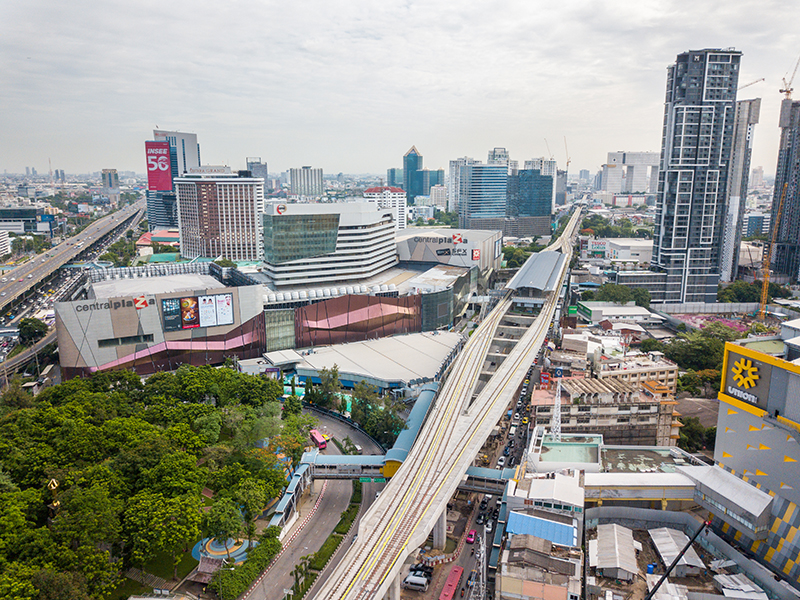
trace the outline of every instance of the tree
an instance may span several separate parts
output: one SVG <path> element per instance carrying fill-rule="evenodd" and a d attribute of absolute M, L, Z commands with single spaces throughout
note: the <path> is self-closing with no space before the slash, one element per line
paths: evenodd
<path fill-rule="evenodd" d="M 632 297 L 636 305 L 644 308 L 649 309 L 651 300 L 651 295 L 648 289 L 644 288 L 632 288 Z"/>
<path fill-rule="evenodd" d="M 580 292 L 580 297 L 581 301 L 591 301 L 595 300 L 595 292 L 592 290 L 584 290 Z"/>
<path fill-rule="evenodd" d="M 33 396 L 22 388 L 22 379 L 18 376 L 13 376 L 9 385 L 0 397 L 0 405 L 8 409 L 16 410 L 22 408 L 30 408 L 33 404 Z"/>
<path fill-rule="evenodd" d="M 284 401 L 283 408 L 282 418 L 286 418 L 287 415 L 299 415 L 302 411 L 302 403 L 300 399 L 296 395 L 292 395 Z"/>
<path fill-rule="evenodd" d="M 241 508 L 242 512 L 245 530 L 247 534 L 249 543 L 252 539 L 255 528 L 254 522 L 266 504 L 266 493 L 265 486 L 262 482 L 252 478 L 248 478 L 241 481 L 235 495 L 235 499 Z"/>
<path fill-rule="evenodd" d="M 205 535 L 216 539 L 224 544 L 229 560 L 230 554 L 228 546 L 228 540 L 239 535 L 242 525 L 242 521 L 241 516 L 233 500 L 226 498 L 219 498 L 212 506 L 210 510 L 205 514 L 202 523 L 202 530 Z"/>
<path fill-rule="evenodd" d="M 640 348 L 641 352 L 646 352 L 659 351 L 663 352 L 664 345 L 659 341 L 651 338 L 647 338 L 641 341 Z"/>
<path fill-rule="evenodd" d="M 631 288 L 620 285 L 607 283 L 599 288 L 595 296 L 597 301 L 608 302 L 612 302 L 620 304 L 625 304 L 633 299 L 633 294 Z"/>
<path fill-rule="evenodd" d="M 338 395 L 341 389 L 341 385 L 339 379 L 339 374 L 338 365 L 334 364 L 330 369 L 324 368 L 320 370 L 319 375 L 321 381 L 317 389 L 320 391 L 325 408 L 326 407 L 336 410 L 339 408 L 339 400 Z"/>
<path fill-rule="evenodd" d="M 222 257 L 214 260 L 213 262 L 220 267 L 225 268 L 234 268 L 237 266 L 235 262 L 227 258 Z"/>
<path fill-rule="evenodd" d="M 30 344 L 35 342 L 44 337 L 48 331 L 48 326 L 41 320 L 34 318 L 25 318 L 20 321 L 18 328 L 20 342 L 24 344 Z"/>
<path fill-rule="evenodd" d="M 61 511 L 54 521 L 53 526 L 54 533 L 63 539 L 65 543 L 75 549 L 81 546 L 96 546 L 102 542 L 111 543 L 117 540 L 120 532 L 120 526 L 119 515 L 121 511 L 121 503 L 110 496 L 108 489 L 102 485 L 97 485 L 85 490 L 78 486 L 72 487 L 63 494 L 61 499 L 62 505 Z"/>
<path fill-rule="evenodd" d="M 201 500 L 199 496 L 190 496 L 186 495 L 167 499 L 161 504 L 161 508 L 155 515 L 155 525 L 159 533 L 158 542 L 159 547 L 171 555 L 173 566 L 173 578 L 177 579 L 177 570 L 181 560 L 182 554 L 189 550 L 188 544 L 195 541 L 200 535 L 201 515 Z"/>
<path fill-rule="evenodd" d="M 91 600 L 85 578 L 80 572 L 59 572 L 49 568 L 43 568 L 32 576 L 31 581 L 38 591 L 37 600 Z"/>
<path fill-rule="evenodd" d="M 683 420 L 683 426 L 680 432 L 680 438 L 678 442 L 679 447 L 688 452 L 693 453 L 705 446 L 705 430 L 697 417 L 688 417 Z"/>
<path fill-rule="evenodd" d="M 379 399 L 377 391 L 373 386 L 367 384 L 363 379 L 361 382 L 355 385 L 352 396 L 351 411 L 351 419 L 366 428 L 368 424 L 370 415 L 374 415 L 375 411 L 382 408 Z"/>

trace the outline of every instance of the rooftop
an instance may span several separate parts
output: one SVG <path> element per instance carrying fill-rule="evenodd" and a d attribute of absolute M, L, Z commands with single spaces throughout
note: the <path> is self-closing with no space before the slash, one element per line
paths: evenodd
<path fill-rule="evenodd" d="M 213 277 L 208 275 L 184 273 L 157 277 L 147 277 L 131 279 L 115 279 L 102 281 L 91 284 L 89 298 L 107 298 L 130 297 L 142 294 L 154 295 L 186 291 L 191 292 L 204 291 L 210 289 L 221 289 L 226 287 Z"/>
<path fill-rule="evenodd" d="M 558 275 L 565 259 L 564 255 L 559 252 L 549 251 L 544 251 L 531 255 L 506 286 L 509 289 L 518 290 L 524 288 L 538 289 L 544 292 L 555 290 L 558 280 Z"/>
<path fill-rule="evenodd" d="M 519 534 L 530 535 L 547 540 L 562 546 L 579 546 L 578 529 L 575 525 L 567 525 L 553 521 L 512 511 L 509 515 L 505 531 L 510 535 L 515 535 Z"/>
<path fill-rule="evenodd" d="M 481 242 L 498 236 L 501 232 L 494 230 L 484 230 L 440 228 L 433 228 L 425 227 L 421 228 L 413 227 L 409 227 L 404 230 L 399 230 L 396 235 L 397 242 L 415 237 L 424 237 L 461 238 L 463 243 L 474 242 Z"/>

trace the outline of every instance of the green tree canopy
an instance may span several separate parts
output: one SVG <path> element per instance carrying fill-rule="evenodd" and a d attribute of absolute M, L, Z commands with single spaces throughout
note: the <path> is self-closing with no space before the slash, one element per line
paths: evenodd
<path fill-rule="evenodd" d="M 20 342 L 24 344 L 31 344 L 43 338 L 48 333 L 48 326 L 41 320 L 34 318 L 24 318 L 19 322 L 18 329 Z"/>

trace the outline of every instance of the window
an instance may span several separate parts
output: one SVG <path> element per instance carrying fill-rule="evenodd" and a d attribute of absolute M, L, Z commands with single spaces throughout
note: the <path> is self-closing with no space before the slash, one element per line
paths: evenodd
<path fill-rule="evenodd" d="M 103 348 L 127 345 L 154 342 L 153 334 L 143 334 L 140 335 L 98 340 L 98 347 Z"/>

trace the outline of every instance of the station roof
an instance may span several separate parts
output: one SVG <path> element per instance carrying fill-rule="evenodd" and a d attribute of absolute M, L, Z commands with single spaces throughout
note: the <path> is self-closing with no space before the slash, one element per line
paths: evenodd
<path fill-rule="evenodd" d="M 401 462 L 405 461 L 422 426 L 431 404 L 436 394 L 439 383 L 431 383 L 423 386 L 422 391 L 416 401 L 406 423 L 406 427 L 398 436 L 393 447 L 385 454 L 385 459 Z"/>
<path fill-rule="evenodd" d="M 524 288 L 532 288 L 545 292 L 554 291 L 558 283 L 558 277 L 565 258 L 562 253 L 551 251 L 543 251 L 531 255 L 506 286 L 509 289 L 518 290 Z"/>
<path fill-rule="evenodd" d="M 757 517 L 763 514 L 771 505 L 772 497 L 768 494 L 718 466 L 705 466 L 682 466 L 678 468 L 684 475 L 718 493 L 722 497 L 727 498 L 751 514 Z"/>

